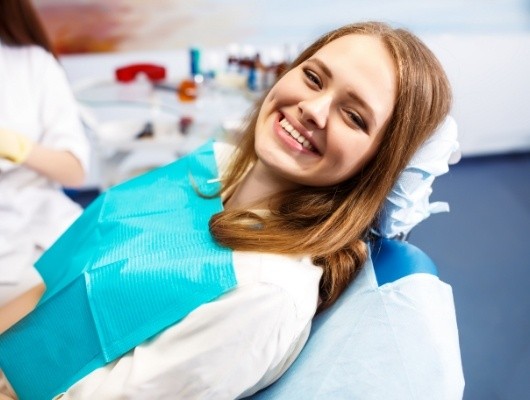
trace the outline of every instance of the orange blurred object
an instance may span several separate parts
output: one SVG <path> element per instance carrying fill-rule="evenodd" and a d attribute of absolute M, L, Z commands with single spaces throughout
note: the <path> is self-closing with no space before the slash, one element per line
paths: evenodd
<path fill-rule="evenodd" d="M 180 101 L 185 102 L 190 102 L 196 100 L 197 96 L 197 84 L 194 80 L 190 79 L 184 79 L 180 84 L 178 90 L 178 97 Z"/>

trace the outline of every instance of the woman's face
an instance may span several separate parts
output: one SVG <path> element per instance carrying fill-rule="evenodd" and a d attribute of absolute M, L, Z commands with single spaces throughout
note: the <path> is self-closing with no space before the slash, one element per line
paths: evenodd
<path fill-rule="evenodd" d="M 334 185 L 355 175 L 377 150 L 383 130 L 392 113 L 396 96 L 396 75 L 394 62 L 380 39 L 372 36 L 352 34 L 337 39 L 323 47 L 310 58 L 289 72 L 273 87 L 262 105 L 257 121 L 255 135 L 255 147 L 258 157 L 257 168 L 263 168 L 274 177 L 281 188 L 288 189 L 301 185 L 316 186 Z"/>

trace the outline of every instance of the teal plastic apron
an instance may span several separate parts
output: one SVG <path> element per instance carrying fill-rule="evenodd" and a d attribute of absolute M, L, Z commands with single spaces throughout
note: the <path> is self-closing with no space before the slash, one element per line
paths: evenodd
<path fill-rule="evenodd" d="M 220 197 L 204 198 L 196 193 L 215 194 L 220 184 L 208 182 L 218 176 L 212 141 L 193 153 L 167 166 L 155 170 L 110 189 L 97 198 L 67 231 L 41 258 L 36 265 L 46 284 L 47 291 L 36 309 L 0 337 L 0 367 L 22 400 L 51 399 L 94 370 L 117 358 L 180 320 L 197 307 L 218 297 L 236 286 L 231 250 L 218 246 L 209 234 L 208 221 L 212 215 L 223 210 Z"/>

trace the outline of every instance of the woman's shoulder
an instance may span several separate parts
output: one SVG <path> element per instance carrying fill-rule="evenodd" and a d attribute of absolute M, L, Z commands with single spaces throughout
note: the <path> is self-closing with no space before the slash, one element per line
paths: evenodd
<path fill-rule="evenodd" d="M 238 286 L 256 285 L 263 286 L 269 286 L 272 290 L 279 291 L 292 300 L 296 307 L 298 316 L 303 319 L 312 318 L 315 312 L 318 301 L 320 279 L 322 275 L 322 268 L 313 264 L 310 257 L 292 256 L 255 252 L 248 252 L 234 251 L 233 260 Z"/>
<path fill-rule="evenodd" d="M 41 47 L 36 45 L 20 46 L 8 46 L 2 43 L 0 46 L 0 55 L 2 62 L 2 66 L 9 75 L 11 81 L 17 81 L 17 77 L 32 85 L 41 85 L 44 77 L 49 78 L 48 73 L 52 68 L 59 69 L 59 64 L 52 54 Z"/>
<path fill-rule="evenodd" d="M 30 61 L 38 63 L 43 62 L 49 63 L 50 62 L 54 62 L 55 59 L 51 53 L 39 46 L 35 45 L 13 46 L 7 45 L 3 43 L 0 43 L 0 50 L 5 58 L 9 59 L 21 61 Z"/>

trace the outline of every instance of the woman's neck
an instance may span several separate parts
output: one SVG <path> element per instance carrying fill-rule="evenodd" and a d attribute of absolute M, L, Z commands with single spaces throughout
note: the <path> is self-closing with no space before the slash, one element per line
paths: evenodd
<path fill-rule="evenodd" d="M 268 209 L 268 199 L 275 194 L 296 187 L 293 183 L 281 177 L 271 174 L 269 170 L 259 161 L 258 161 L 238 185 L 231 196 L 225 202 L 225 209 L 237 208 L 258 209 Z"/>

